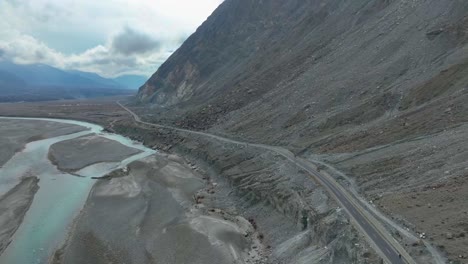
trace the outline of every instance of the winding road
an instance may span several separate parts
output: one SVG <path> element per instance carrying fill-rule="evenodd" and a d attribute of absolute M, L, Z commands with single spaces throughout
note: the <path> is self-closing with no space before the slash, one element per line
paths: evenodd
<path fill-rule="evenodd" d="M 136 123 L 156 128 L 168 129 L 172 130 L 210 138 L 228 143 L 259 148 L 273 152 L 285 158 L 299 167 L 310 173 L 310 177 L 319 182 L 333 197 L 347 213 L 352 222 L 368 240 L 373 247 L 387 263 L 397 264 L 404 263 L 416 264 L 416 263 L 404 249 L 391 235 L 375 217 L 367 211 L 358 199 L 348 191 L 331 176 L 326 173 L 322 173 L 317 170 L 315 165 L 306 160 L 296 156 L 288 150 L 280 147 L 243 142 L 203 132 L 195 131 L 169 126 L 156 124 L 142 121 L 140 117 L 118 101 L 117 104 L 130 114 Z"/>

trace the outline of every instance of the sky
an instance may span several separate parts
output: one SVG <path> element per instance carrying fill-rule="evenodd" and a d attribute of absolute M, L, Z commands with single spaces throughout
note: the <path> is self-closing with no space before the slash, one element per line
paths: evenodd
<path fill-rule="evenodd" d="M 126 74 L 134 74 L 150 76 L 182 43 L 214 10 L 223 0 L 0 0 L 0 60 L 6 60 L 21 64 L 42 63 L 63 69 L 70 69 L 94 72 L 106 77 L 114 77 Z"/>

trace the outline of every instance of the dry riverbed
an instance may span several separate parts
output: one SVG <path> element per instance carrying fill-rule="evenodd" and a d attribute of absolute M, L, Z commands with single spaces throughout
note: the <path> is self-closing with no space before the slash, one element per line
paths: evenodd
<path fill-rule="evenodd" d="M 182 264 L 213 263 L 249 263 L 262 260 L 262 246 L 251 223 L 242 217 L 227 214 L 220 209 L 206 207 L 198 194 L 206 191 L 213 186 L 204 177 L 195 171 L 177 156 L 156 154 L 142 160 L 133 162 L 128 167 L 110 174 L 110 179 L 102 180 L 96 183 L 81 214 L 77 220 L 65 246 L 56 253 L 52 262 L 56 264 L 61 263 L 174 263 Z"/>

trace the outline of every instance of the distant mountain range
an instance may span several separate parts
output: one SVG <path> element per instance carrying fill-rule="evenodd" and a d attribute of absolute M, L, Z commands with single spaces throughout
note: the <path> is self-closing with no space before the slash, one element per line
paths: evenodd
<path fill-rule="evenodd" d="M 145 82 L 147 78 L 143 76 L 131 75 L 126 75 L 111 79 L 102 77 L 95 73 L 83 72 L 74 70 L 68 71 L 61 70 L 44 64 L 38 64 L 20 65 L 5 61 L 0 61 L 0 102 L 21 101 L 34 101 L 83 98 L 129 94 L 133 93 L 137 89 Z"/>

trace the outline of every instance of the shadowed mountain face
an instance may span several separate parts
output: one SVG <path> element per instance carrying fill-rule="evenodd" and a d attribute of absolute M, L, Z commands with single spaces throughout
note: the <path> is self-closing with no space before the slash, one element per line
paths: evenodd
<path fill-rule="evenodd" d="M 5 87 L 2 91 L 4 95 L 10 95 L 16 93 L 16 92 L 25 90 L 27 89 L 25 89 L 27 85 L 25 81 L 17 76 L 11 73 L 4 71 L 0 71 L 0 87 Z"/>
<path fill-rule="evenodd" d="M 0 61 L 0 102 L 11 101 L 35 101 L 65 99 L 87 98 L 92 97 L 131 94 L 133 90 L 140 86 L 144 77 L 138 76 L 124 76 L 114 79 L 104 78 L 96 74 L 78 71 L 65 71 L 43 64 L 20 65 L 5 61 Z M 124 80 L 131 80 L 126 82 Z"/>
<path fill-rule="evenodd" d="M 263 140 L 265 134 L 290 144 L 297 140 L 308 141 L 310 137 L 328 135 L 344 127 L 348 128 L 390 117 L 391 113 L 406 110 L 405 115 L 414 115 L 410 110 L 433 111 L 436 104 L 441 108 L 462 102 L 459 96 L 467 97 L 466 88 L 467 52 L 468 2 L 464 1 L 340 0 L 302 0 L 282 1 L 226 0 L 214 13 L 159 69 L 139 91 L 138 97 L 141 102 L 165 107 L 165 119 L 183 126 L 204 129 L 215 126 L 233 132 L 249 132 L 253 129 Z M 464 121 L 461 113 L 455 122 Z M 466 111 L 466 107 L 460 104 L 460 111 Z M 434 82 L 438 83 L 436 91 L 432 88 Z M 282 135 L 278 134 L 276 128 L 281 128 Z M 339 146 L 328 146 L 332 150 Z"/>

